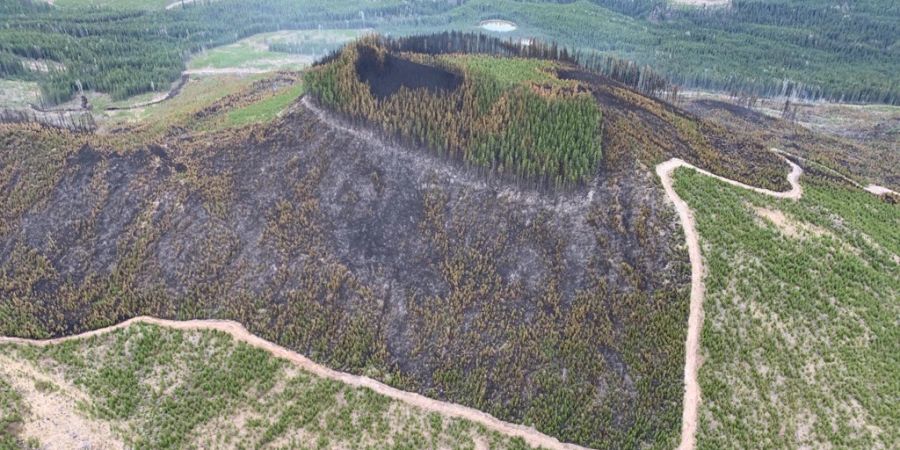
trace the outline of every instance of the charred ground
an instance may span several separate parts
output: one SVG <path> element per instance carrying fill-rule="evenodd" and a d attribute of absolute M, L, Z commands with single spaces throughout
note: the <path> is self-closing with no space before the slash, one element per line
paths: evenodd
<path fill-rule="evenodd" d="M 368 85 L 373 95 L 379 99 L 384 99 L 396 93 L 401 87 L 412 90 L 419 89 L 424 89 L 431 92 L 442 91 L 451 91 L 457 89 L 462 82 L 462 76 L 441 68 L 418 63 L 397 57 L 389 53 L 378 54 L 375 50 L 366 46 L 361 52 L 356 62 L 356 70 L 361 81 Z"/>
<path fill-rule="evenodd" d="M 475 407 L 506 419 L 532 425 L 563 440 L 598 448 L 672 447 L 679 431 L 689 271 L 680 228 L 651 170 L 654 163 L 675 155 L 713 171 L 759 185 L 777 187 L 786 169 L 754 137 L 732 133 L 591 72 L 568 66 L 559 77 L 574 78 L 598 101 L 606 121 L 601 133 L 605 156 L 585 183 L 565 188 L 540 188 L 484 174 L 411 145 L 395 145 L 383 130 L 352 125 L 304 98 L 274 122 L 233 131 L 194 132 L 172 130 L 133 150 L 119 144 L 127 135 L 112 139 L 35 127 L 5 126 L 0 134 L 0 334 L 39 337 L 67 334 L 107 325 L 141 314 L 170 318 L 227 318 L 239 321 L 256 334 L 292 348 L 334 368 L 371 375 L 399 387 Z"/>

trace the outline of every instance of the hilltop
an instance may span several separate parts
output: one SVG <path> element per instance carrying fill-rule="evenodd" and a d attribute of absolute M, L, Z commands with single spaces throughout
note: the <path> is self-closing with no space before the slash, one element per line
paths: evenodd
<path fill-rule="evenodd" d="M 746 130 L 707 120 L 647 94 L 649 77 L 613 64 L 588 68 L 554 45 L 510 43 L 480 36 L 449 33 L 397 39 L 370 36 L 349 44 L 306 71 L 301 82 L 289 75 L 255 81 L 220 99 L 162 116 L 166 121 L 123 126 L 90 135 L 28 125 L 2 125 L 0 168 L 0 313 L 0 336 L 60 337 L 110 325 L 138 315 L 177 319 L 231 319 L 258 335 L 338 370 L 369 376 L 396 387 L 485 411 L 503 420 L 526 424 L 563 441 L 595 448 L 672 448 L 680 437 L 691 272 L 682 228 L 654 168 L 674 157 L 731 180 L 776 191 L 789 191 L 788 164 L 770 149 L 772 141 L 748 120 Z M 812 192 L 846 192 L 851 184 L 793 156 L 822 185 Z M 892 252 L 896 243 L 876 226 L 872 238 Z M 879 216 L 892 220 L 895 210 L 872 197 Z M 895 279 L 878 281 L 886 296 L 896 292 Z M 704 211 L 700 230 L 722 217 Z M 888 268 L 891 260 L 877 251 L 873 263 Z M 715 289 L 727 287 L 717 261 Z M 690 199 L 719 198 L 705 191 L 692 191 Z M 729 207 L 740 209 L 740 201 L 726 195 Z M 715 425 L 701 431 L 718 439 Z"/>

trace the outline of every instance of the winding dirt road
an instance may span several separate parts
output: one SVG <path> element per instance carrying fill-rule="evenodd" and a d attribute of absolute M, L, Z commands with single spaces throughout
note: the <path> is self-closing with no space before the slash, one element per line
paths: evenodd
<path fill-rule="evenodd" d="M 183 330 L 216 330 L 228 333 L 236 340 L 267 351 L 280 358 L 286 359 L 301 368 L 317 376 L 342 382 L 355 387 L 366 387 L 380 394 L 422 409 L 429 412 L 436 412 L 447 416 L 471 421 L 503 434 L 524 439 L 530 446 L 564 450 L 586 450 L 585 448 L 572 444 L 565 444 L 530 427 L 502 421 L 484 412 L 460 405 L 436 400 L 415 393 L 402 391 L 366 377 L 336 371 L 316 363 L 300 354 L 254 335 L 237 322 L 220 320 L 204 320 L 174 321 L 141 316 L 109 327 L 91 331 L 77 335 L 45 340 L 36 340 L 8 337 L 0 337 L 0 343 L 45 346 L 107 333 L 130 326 L 135 323 L 148 323 Z"/>
<path fill-rule="evenodd" d="M 9 343 L 44 346 L 111 332 L 138 323 L 148 323 L 183 330 L 216 330 L 228 333 L 237 340 L 267 351 L 278 357 L 286 359 L 314 375 L 342 382 L 355 387 L 366 387 L 380 394 L 428 411 L 471 421 L 503 434 L 522 438 L 531 446 L 565 450 L 588 450 L 578 445 L 563 443 L 530 427 L 502 421 L 486 413 L 462 405 L 439 401 L 414 393 L 399 390 L 367 377 L 339 372 L 316 363 L 300 354 L 254 335 L 237 322 L 220 320 L 204 320 L 174 321 L 141 316 L 112 326 L 76 335 L 46 340 L 35 340 L 0 336 L 0 344 Z M 656 166 L 656 170 L 668 198 L 672 201 L 683 227 L 691 265 L 691 286 L 685 361 L 683 411 L 680 450 L 691 450 L 695 448 L 699 408 L 701 393 L 698 382 L 698 370 L 701 364 L 700 337 L 703 321 L 703 301 L 705 290 L 703 279 L 705 273 L 698 233 L 692 211 L 687 204 L 674 190 L 672 175 L 676 168 L 684 167 L 732 185 L 776 198 L 799 200 L 804 192 L 798 181 L 803 172 L 802 168 L 788 159 L 782 151 L 772 148 L 792 167 L 787 176 L 791 189 L 782 193 L 752 186 L 714 174 L 677 158 L 671 159 Z M 872 193 L 881 194 L 883 189 L 870 189 Z"/>
<path fill-rule="evenodd" d="M 702 362 L 700 347 L 700 336 L 703 320 L 703 301 L 705 290 L 703 279 L 705 273 L 698 234 L 693 214 L 686 202 L 678 196 L 673 187 L 672 174 L 677 167 L 685 167 L 735 186 L 774 197 L 798 200 L 802 195 L 802 188 L 798 182 L 803 171 L 801 167 L 782 156 L 792 168 L 787 177 L 791 190 L 784 192 L 777 192 L 751 186 L 719 176 L 698 168 L 678 158 L 674 158 L 656 166 L 656 172 L 662 182 L 666 195 L 673 203 L 681 221 L 686 239 L 691 267 L 691 286 L 685 361 L 684 379 L 685 389 L 683 403 L 682 432 L 678 450 L 691 450 L 695 448 L 699 407 L 701 395 L 698 379 L 698 370 Z"/>

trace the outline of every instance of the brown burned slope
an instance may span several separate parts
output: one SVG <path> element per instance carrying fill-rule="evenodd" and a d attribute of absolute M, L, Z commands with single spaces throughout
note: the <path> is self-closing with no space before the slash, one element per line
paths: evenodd
<path fill-rule="evenodd" d="M 224 318 L 238 320 L 254 332 L 338 369 L 368 374 L 402 388 L 482 409 L 504 419 L 530 424 L 563 440 L 601 448 L 631 447 L 645 443 L 669 444 L 677 435 L 681 404 L 684 325 L 689 274 L 677 224 L 651 173 L 623 164 L 578 192 L 535 192 L 466 172 L 423 152 L 392 147 L 369 135 L 357 136 L 326 123 L 300 104 L 275 124 L 235 136 L 209 135 L 168 139 L 164 145 L 125 153 L 97 151 L 90 139 L 41 129 L 5 128 L 2 133 L 0 263 L 0 334 L 27 336 L 63 335 L 114 323 L 141 314 L 170 318 Z"/>
<path fill-rule="evenodd" d="M 233 133 L 193 134 L 173 129 L 156 144 L 132 151 L 104 151 L 96 144 L 126 140 L 67 134 L 39 128 L 5 127 L 0 138 L 0 334 L 36 337 L 63 335 L 116 323 L 133 316 L 234 319 L 260 335 L 337 369 L 367 374 L 396 386 L 481 409 L 503 419 L 529 424 L 562 440 L 598 448 L 673 447 L 680 424 L 689 271 L 680 228 L 651 169 L 655 163 L 675 155 L 725 177 L 780 190 L 786 168 L 758 141 L 743 139 L 604 78 L 571 68 L 562 75 L 582 79 L 603 107 L 604 162 L 588 183 L 567 189 L 539 190 L 462 169 L 460 165 L 418 149 L 398 148 L 365 129 L 350 126 L 303 100 L 274 123 Z"/>
<path fill-rule="evenodd" d="M 678 157 L 706 170 L 751 185 L 776 190 L 789 189 L 784 177 L 786 169 L 783 162 L 768 149 L 773 141 L 761 138 L 753 132 L 755 128 L 749 124 L 742 128 L 727 128 L 717 122 L 706 120 L 663 101 L 643 95 L 620 83 L 603 76 L 578 68 L 567 67 L 558 71 L 561 78 L 584 81 L 600 104 L 604 115 L 603 145 L 607 168 L 636 157 L 651 166 L 673 157 Z"/>
<path fill-rule="evenodd" d="M 720 100 L 692 100 L 686 104 L 686 108 L 696 114 L 720 125 L 732 132 L 748 132 L 757 138 L 771 143 L 788 152 L 825 165 L 864 183 L 872 182 L 896 190 L 900 189 L 900 154 L 897 150 L 899 118 L 879 123 L 868 133 L 858 136 L 831 136 L 788 121 L 774 118 L 744 107 Z"/>

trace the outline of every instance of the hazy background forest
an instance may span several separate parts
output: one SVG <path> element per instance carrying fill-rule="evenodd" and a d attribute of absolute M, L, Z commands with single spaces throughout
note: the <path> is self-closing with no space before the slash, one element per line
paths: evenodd
<path fill-rule="evenodd" d="M 900 5 L 890 0 L 872 0 L 840 3 L 824 0 L 735 0 L 722 6 L 688 7 L 663 0 L 520 1 L 500 0 L 416 1 L 385 0 L 367 1 L 227 0 L 215 1 L 57 0 L 50 3 L 34 0 L 0 0 L 0 77 L 39 82 L 43 103 L 54 104 L 70 100 L 78 90 L 107 92 L 116 100 L 163 88 L 178 79 L 191 55 L 260 33 L 289 29 L 341 29 L 370 30 L 393 36 L 448 30 L 478 31 L 481 20 L 498 18 L 514 22 L 517 28 L 501 35 L 515 40 L 535 38 L 554 42 L 582 56 L 609 55 L 649 65 L 683 88 L 719 89 L 751 95 L 795 95 L 806 98 L 895 104 L 900 102 L 900 49 L 895 42 L 900 33 Z M 306 51 L 283 43 L 268 48 L 280 52 Z"/>

